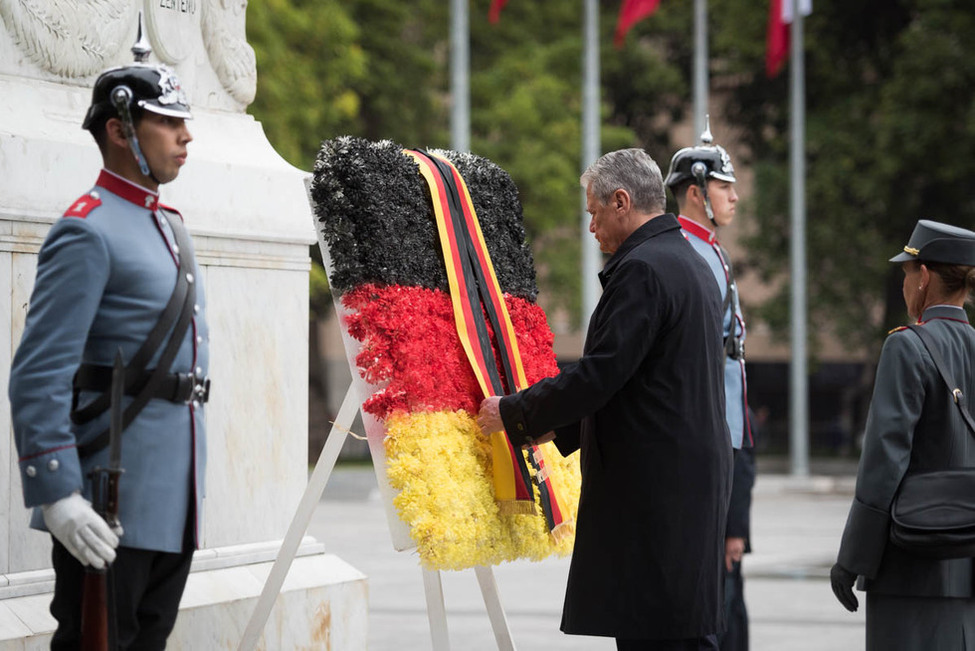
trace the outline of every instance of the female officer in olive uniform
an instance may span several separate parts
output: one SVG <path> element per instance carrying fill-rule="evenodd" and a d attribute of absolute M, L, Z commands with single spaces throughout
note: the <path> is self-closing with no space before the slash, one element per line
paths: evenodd
<path fill-rule="evenodd" d="M 975 640 L 975 578 L 972 558 L 937 560 L 915 556 L 889 542 L 890 504 L 906 472 L 938 470 L 952 466 L 975 466 L 975 442 L 958 414 L 947 387 L 917 333 L 901 327 L 890 334 L 882 349 L 867 423 L 854 500 L 831 577 L 833 591 L 847 610 L 856 610 L 858 603 L 852 589 L 857 575 L 861 576 L 859 587 L 867 592 L 866 642 L 868 650 L 926 650 L 951 651 L 971 648 Z M 901 263 L 904 271 L 903 293 L 908 312 L 934 341 L 948 372 L 966 395 L 975 395 L 975 333 L 962 306 L 975 288 L 975 232 L 931 221 L 920 220 L 903 252 L 890 260 Z M 947 458 L 952 447 L 960 452 L 952 459 Z"/>

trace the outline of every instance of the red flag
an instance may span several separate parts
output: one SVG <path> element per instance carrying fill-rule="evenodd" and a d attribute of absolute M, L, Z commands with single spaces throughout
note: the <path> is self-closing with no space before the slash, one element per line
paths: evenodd
<path fill-rule="evenodd" d="M 489 12 L 489 21 L 492 23 L 497 23 L 499 20 L 501 11 L 507 2 L 507 0 L 492 0 Z"/>
<path fill-rule="evenodd" d="M 790 25 L 783 20 L 783 2 L 791 2 L 791 0 L 770 0 L 770 5 L 767 29 L 766 70 L 767 77 L 772 78 L 778 74 L 789 54 L 790 42 Z"/>
<path fill-rule="evenodd" d="M 633 25 L 642 19 L 652 14 L 658 7 L 660 0 L 623 0 L 618 19 L 614 40 L 614 45 L 618 48 L 622 47 L 626 34 Z"/>
<path fill-rule="evenodd" d="M 812 10 L 812 0 L 796 0 L 796 6 L 793 5 L 793 0 L 770 0 L 770 10 L 767 31 L 766 71 L 768 78 L 776 77 L 789 55 L 791 39 L 790 35 L 794 9 L 798 9 L 802 16 L 809 16 Z"/>

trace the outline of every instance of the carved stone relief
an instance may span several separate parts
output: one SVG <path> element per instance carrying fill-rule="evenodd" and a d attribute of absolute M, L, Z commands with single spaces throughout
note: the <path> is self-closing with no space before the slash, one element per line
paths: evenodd
<path fill-rule="evenodd" d="M 163 62 L 175 65 L 183 61 L 191 52 L 195 36 L 200 30 L 200 0 L 145 0 L 145 10 L 149 37 L 155 53 Z"/>
<path fill-rule="evenodd" d="M 256 91 L 256 58 L 253 50 L 246 40 L 245 26 L 246 0 L 203 0 L 202 22 L 203 38 L 211 64 L 223 86 L 233 98 L 245 106 L 250 104 L 254 99 Z"/>
<path fill-rule="evenodd" d="M 132 39 L 131 30 L 137 6 L 129 0 L 0 0 L 0 17 L 17 45 L 30 61 L 55 74 L 66 77 L 83 77 L 104 69 L 120 49 L 129 47 Z"/>

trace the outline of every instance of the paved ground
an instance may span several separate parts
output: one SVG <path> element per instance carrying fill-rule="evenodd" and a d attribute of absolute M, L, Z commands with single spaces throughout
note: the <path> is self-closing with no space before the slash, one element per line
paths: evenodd
<path fill-rule="evenodd" d="M 795 478 L 782 473 L 786 469 L 781 461 L 760 459 L 753 506 L 753 552 L 744 564 L 746 600 L 750 615 L 752 651 L 857 651 L 863 649 L 863 613 L 849 614 L 834 600 L 827 580 L 852 496 L 854 464 L 813 462 L 810 478 Z M 393 551 L 371 466 L 339 466 L 333 474 L 307 533 L 322 541 L 328 549 L 370 577 L 369 651 L 408 651 L 432 648 L 420 570 L 415 554 Z M 558 628 L 569 560 L 549 559 L 540 563 L 520 562 L 497 566 L 494 572 L 515 643 L 520 650 L 615 650 L 610 639 L 562 635 Z M 473 570 L 442 573 L 451 648 L 469 651 L 497 649 Z"/>

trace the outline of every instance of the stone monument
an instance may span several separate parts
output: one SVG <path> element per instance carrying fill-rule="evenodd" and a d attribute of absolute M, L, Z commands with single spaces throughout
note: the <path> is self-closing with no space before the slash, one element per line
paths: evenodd
<path fill-rule="evenodd" d="M 308 301 L 309 245 L 316 241 L 302 171 L 289 165 L 272 149 L 259 123 L 244 112 L 256 92 L 256 58 L 244 35 L 246 0 L 98 0 L 90 1 L 0 0 L 0 285 L 0 339 L 10 343 L 0 349 L 0 424 L 6 443 L 0 446 L 0 468 L 5 468 L 0 497 L 0 649 L 45 648 L 56 624 L 47 609 L 53 587 L 49 536 L 28 529 L 6 396 L 11 355 L 20 339 L 40 244 L 50 226 L 95 180 L 101 161 L 95 142 L 81 126 L 95 77 L 108 66 L 128 64 L 141 10 L 155 60 L 176 68 L 194 112 L 188 160 L 178 179 L 162 188 L 162 200 L 180 209 L 195 240 L 209 304 L 212 392 L 207 408 L 208 462 L 202 549 L 196 553 L 170 649 L 231 649 L 237 646 L 307 481 Z M 366 648 L 366 577 L 305 536 L 262 638 L 262 648 Z"/>

